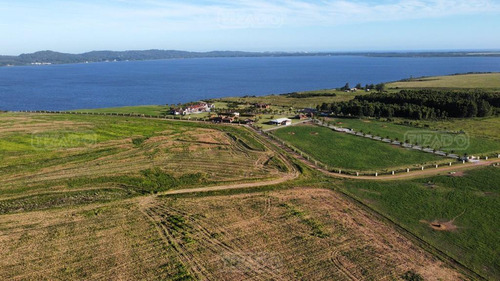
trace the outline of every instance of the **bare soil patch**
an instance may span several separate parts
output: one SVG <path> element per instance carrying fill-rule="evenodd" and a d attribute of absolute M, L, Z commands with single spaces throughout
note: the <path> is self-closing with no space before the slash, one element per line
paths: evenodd
<path fill-rule="evenodd" d="M 429 222 L 425 220 L 420 220 L 420 222 L 428 224 L 432 229 L 439 231 L 454 231 L 458 228 L 454 223 L 454 221 L 465 213 L 465 209 L 463 212 L 459 214 L 449 221 L 437 220 L 435 220 L 431 222 Z"/>
<path fill-rule="evenodd" d="M 465 172 L 463 171 L 456 171 L 458 172 L 450 173 L 449 176 L 454 177 L 461 177 L 465 176 Z"/>
<path fill-rule="evenodd" d="M 429 181 L 430 182 L 428 182 L 424 184 L 425 186 L 426 187 L 430 189 L 433 189 L 437 187 L 438 186 L 434 183 Z"/>
<path fill-rule="evenodd" d="M 318 135 L 320 133 L 316 132 L 311 132 L 310 135 Z"/>
<path fill-rule="evenodd" d="M 454 226 L 453 220 L 451 221 L 439 221 L 437 220 L 430 222 L 423 220 L 420 221 L 420 222 L 428 224 L 432 229 L 439 231 L 454 231 L 458 228 L 455 224 Z"/>

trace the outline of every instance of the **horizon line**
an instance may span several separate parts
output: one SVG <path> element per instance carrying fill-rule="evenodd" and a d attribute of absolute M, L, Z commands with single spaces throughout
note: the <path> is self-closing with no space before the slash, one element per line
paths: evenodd
<path fill-rule="evenodd" d="M 359 53 L 411 53 L 422 53 L 426 52 L 435 53 L 472 52 L 471 53 L 485 52 L 489 53 L 500 52 L 500 49 L 427 49 L 402 49 L 372 50 L 368 49 L 362 50 L 348 50 L 316 51 L 312 50 L 306 51 L 302 50 L 292 51 L 281 51 L 277 50 L 259 51 L 233 50 L 216 49 L 204 51 L 198 51 L 183 49 L 161 49 L 154 48 L 150 49 L 135 49 L 115 50 L 107 49 L 93 50 L 81 52 L 71 52 L 57 51 L 48 49 L 31 52 L 25 52 L 14 55 L 10 55 L 0 54 L 0 56 L 15 57 L 23 55 L 33 54 L 43 52 L 51 52 L 63 54 L 78 55 L 96 52 L 121 52 L 154 51 L 174 51 L 194 53 L 230 52 L 236 52 L 260 54 L 272 53 L 279 54 L 321 54 L 350 53 L 354 54 Z"/>

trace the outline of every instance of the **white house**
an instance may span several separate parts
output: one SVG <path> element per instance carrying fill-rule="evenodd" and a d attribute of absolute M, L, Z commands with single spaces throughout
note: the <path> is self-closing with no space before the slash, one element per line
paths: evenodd
<path fill-rule="evenodd" d="M 292 124 L 292 120 L 287 118 L 278 118 L 280 119 L 271 120 L 269 123 L 274 125 L 281 126 L 287 126 Z"/>

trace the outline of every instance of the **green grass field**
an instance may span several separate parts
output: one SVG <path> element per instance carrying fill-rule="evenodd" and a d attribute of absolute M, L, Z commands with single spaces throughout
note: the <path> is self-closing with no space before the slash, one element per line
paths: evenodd
<path fill-rule="evenodd" d="M 138 118 L 64 114 L 0 113 L 0 174 L 0 214 L 22 211 L 61 207 L 86 203 L 104 202 L 173 189 L 180 188 L 212 185 L 223 182 L 232 183 L 254 181 L 280 177 L 282 168 L 280 160 L 274 159 L 273 154 L 246 129 L 241 127 Z"/>
<path fill-rule="evenodd" d="M 436 121 L 410 121 L 422 127 L 418 128 L 414 126 L 396 124 L 392 122 L 387 122 L 370 119 L 338 118 L 328 120 L 328 122 L 337 127 L 351 128 L 357 131 L 373 134 L 382 137 L 387 137 L 401 141 L 410 140 L 420 140 L 420 145 L 429 146 L 434 149 L 441 149 L 446 152 L 454 152 L 461 155 L 465 153 L 470 155 L 475 154 L 487 154 L 500 153 L 500 118 L 496 117 L 491 118 Z M 462 131 L 467 134 L 468 143 L 464 145 L 460 143 L 464 134 L 458 133 Z M 445 137 L 450 137 L 454 140 L 450 144 L 445 144 Z M 432 138 L 426 139 L 422 136 L 428 133 Z M 396 120 L 396 122 L 401 122 L 404 120 Z M 421 133 L 422 137 L 416 137 Z"/>
<path fill-rule="evenodd" d="M 352 170 L 371 171 L 379 171 L 382 169 L 409 167 L 413 165 L 434 162 L 441 162 L 445 159 L 431 154 L 393 146 L 389 144 L 363 138 L 342 133 L 335 132 L 325 127 L 309 126 L 302 126 L 287 127 L 279 129 L 274 133 L 279 137 L 321 162 L 332 168 L 340 168 Z"/>
<path fill-rule="evenodd" d="M 400 224 L 415 234 L 476 271 L 493 280 L 500 278 L 500 237 L 497 232 L 500 228 L 500 214 L 498 210 L 500 203 L 500 167 L 489 167 L 476 170 L 466 171 L 463 175 L 455 176 L 444 175 L 408 181 L 392 182 L 369 182 L 353 181 L 345 182 L 344 188 L 348 192 Z M 442 230 L 434 230 L 429 223 L 434 222 L 447 222 L 453 220 L 452 224 L 456 229 L 452 227 Z"/>
<path fill-rule="evenodd" d="M 342 91 L 338 91 L 334 89 L 326 89 L 322 90 L 316 90 L 312 91 L 298 92 L 299 94 L 318 93 L 334 93 L 337 95 L 334 97 L 328 97 L 323 96 L 309 97 L 300 98 L 288 97 L 284 95 L 271 95 L 255 97 L 230 97 L 218 99 L 215 100 L 222 101 L 229 101 L 243 103 L 265 103 L 286 108 L 314 108 L 318 105 L 320 105 L 323 103 L 330 103 L 334 102 L 347 101 L 353 99 L 357 95 L 362 95 L 366 93 L 364 91 L 360 91 L 353 93 L 347 93 Z"/>
<path fill-rule="evenodd" d="M 118 107 L 106 108 L 90 109 L 86 109 L 72 110 L 72 112 L 82 112 L 105 113 L 115 113 L 132 114 L 136 114 L 140 115 L 140 114 L 160 116 L 161 115 L 165 115 L 168 109 L 168 107 L 164 105 L 143 105 L 141 106 L 132 106 Z"/>
<path fill-rule="evenodd" d="M 500 73 L 488 73 L 484 74 L 469 74 L 459 75 L 443 76 L 422 78 L 418 78 L 405 82 L 395 82 L 387 84 L 387 88 L 434 88 L 467 89 L 471 89 L 478 88 L 488 90 L 496 90 L 500 89 Z"/>
<path fill-rule="evenodd" d="M 437 130 L 450 131 L 464 131 L 473 136 L 496 141 L 500 142 L 500 117 L 489 117 L 487 118 L 456 119 L 441 120 L 431 121 L 419 121 L 420 124 L 426 125 L 433 129 Z"/>

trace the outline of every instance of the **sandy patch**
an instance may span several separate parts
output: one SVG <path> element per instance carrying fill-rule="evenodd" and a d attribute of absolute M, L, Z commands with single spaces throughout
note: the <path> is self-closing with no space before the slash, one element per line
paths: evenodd
<path fill-rule="evenodd" d="M 452 221 L 443 222 L 437 221 L 430 222 L 424 221 L 420 221 L 423 223 L 427 223 L 432 229 L 440 231 L 453 231 L 457 229 L 457 227 L 458 226 L 454 225 Z"/>
<path fill-rule="evenodd" d="M 462 171 L 457 171 L 459 172 L 454 172 L 449 174 L 449 176 L 454 177 L 462 177 L 466 174 Z"/>
<path fill-rule="evenodd" d="M 454 231 L 459 227 L 454 224 L 454 221 L 465 213 L 465 209 L 463 212 L 455 217 L 451 220 L 450 221 L 436 220 L 429 222 L 425 220 L 420 220 L 421 223 L 425 223 L 429 225 L 432 229 L 439 231 Z"/>

